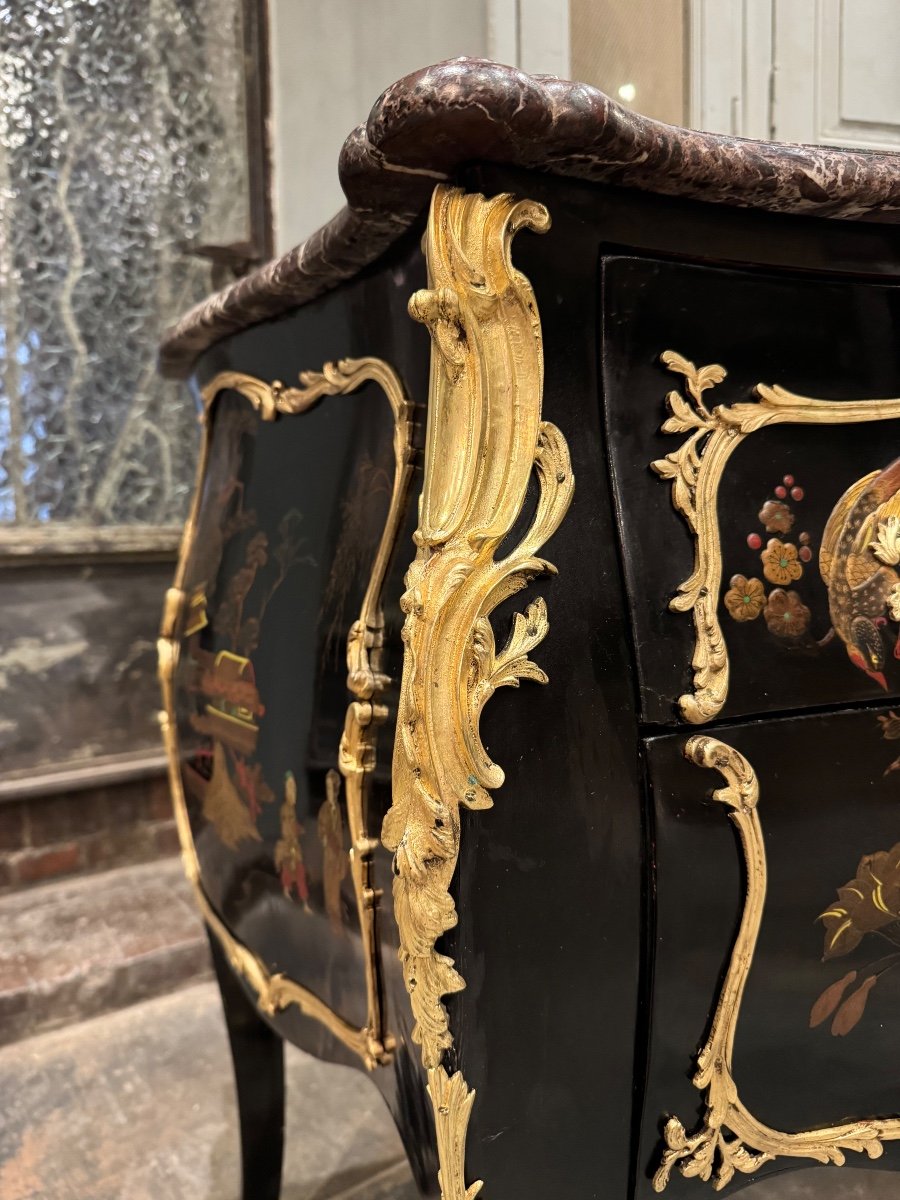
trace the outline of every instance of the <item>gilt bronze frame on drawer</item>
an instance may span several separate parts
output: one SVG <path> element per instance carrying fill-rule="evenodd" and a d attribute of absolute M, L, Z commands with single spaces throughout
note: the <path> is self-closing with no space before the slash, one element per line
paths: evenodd
<path fill-rule="evenodd" d="M 808 1158 L 817 1162 L 844 1165 L 846 1151 L 865 1152 L 872 1159 L 882 1156 L 884 1141 L 900 1140 L 900 1118 L 862 1120 L 799 1132 L 780 1132 L 760 1122 L 743 1104 L 732 1071 L 732 1054 L 743 995 L 753 960 L 763 915 L 767 886 L 767 867 L 763 833 L 758 810 L 759 782 L 748 760 L 734 748 L 712 736 L 700 734 L 688 739 L 683 755 L 696 765 L 717 770 L 727 785 L 713 792 L 713 799 L 726 807 L 738 830 L 744 857 L 747 885 L 741 923 L 711 1023 L 709 1035 L 698 1056 L 693 1084 L 705 1093 L 706 1109 L 699 1131 L 689 1135 L 680 1119 L 672 1115 L 665 1125 L 663 1158 L 652 1183 L 656 1192 L 663 1192 L 677 1163 L 684 1175 L 712 1181 L 716 1191 L 726 1186 L 737 1172 L 749 1174 L 778 1157 Z"/>
<path fill-rule="evenodd" d="M 718 514 L 718 492 L 725 468 L 734 451 L 749 434 L 772 424 L 841 425 L 900 418 L 900 398 L 839 401 L 815 399 L 793 394 L 780 386 L 756 385 L 757 401 L 707 407 L 702 394 L 723 381 L 727 373 L 723 365 L 713 364 L 698 368 L 677 352 L 668 349 L 660 357 L 668 369 L 683 376 L 689 399 L 674 389 L 666 396 L 671 416 L 662 424 L 662 432 L 689 434 L 679 449 L 650 464 L 659 475 L 672 481 L 672 502 L 694 535 L 695 563 L 692 575 L 679 586 L 669 606 L 673 611 L 692 611 L 696 635 L 692 660 L 693 688 L 677 701 L 683 719 L 698 725 L 717 717 L 727 700 L 729 681 L 728 652 L 718 615 L 722 567 Z"/>
<path fill-rule="evenodd" d="M 298 389 L 230 370 L 218 374 L 203 388 L 204 430 L 192 509 L 185 530 L 173 587 L 168 592 L 159 643 L 159 669 L 164 708 L 161 717 L 184 866 L 207 924 L 222 945 L 232 965 L 255 991 L 260 1009 L 271 1014 L 292 1004 L 322 1023 L 370 1069 L 390 1060 L 394 1040 L 386 1030 L 377 919 L 380 894 L 373 884 L 373 854 L 377 844 L 367 829 L 367 785 L 375 766 L 377 728 L 388 716 L 382 697 L 389 680 L 381 670 L 384 624 L 380 598 L 389 561 L 403 521 L 412 469 L 412 405 L 396 372 L 378 358 L 359 358 L 326 365 L 321 372 L 302 372 Z M 185 590 L 186 575 L 197 530 L 212 437 L 211 408 L 218 394 L 229 389 L 238 392 L 258 410 L 263 420 L 272 421 L 279 415 L 304 413 L 324 397 L 353 393 L 367 382 L 375 382 L 385 394 L 393 414 L 395 471 L 389 509 L 359 615 L 348 633 L 347 648 L 349 702 L 336 759 L 345 784 L 351 843 L 349 858 L 363 944 L 367 995 L 367 1021 L 362 1030 L 350 1024 L 308 989 L 279 973 L 274 974 L 229 931 L 206 896 L 189 820 L 181 775 L 174 697 L 180 643 L 195 597 Z"/>

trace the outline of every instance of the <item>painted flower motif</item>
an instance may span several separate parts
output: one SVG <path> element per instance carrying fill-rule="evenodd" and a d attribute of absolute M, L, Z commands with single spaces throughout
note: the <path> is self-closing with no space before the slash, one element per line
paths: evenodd
<path fill-rule="evenodd" d="M 778 539 L 769 539 L 766 549 L 761 552 L 760 557 L 763 564 L 763 572 L 767 580 L 777 585 L 782 586 L 800 578 L 803 571 L 802 564 L 799 560 L 797 547 L 791 543 L 784 543 Z"/>
<path fill-rule="evenodd" d="M 788 533 L 793 525 L 795 517 L 789 505 L 779 500 L 769 500 L 765 502 L 758 514 L 758 518 L 768 533 Z"/>
<path fill-rule="evenodd" d="M 766 602 L 764 586 L 758 578 L 748 579 L 741 575 L 736 575 L 731 578 L 729 590 L 725 593 L 723 599 L 727 610 L 735 621 L 747 621 L 756 619 L 762 611 Z"/>
<path fill-rule="evenodd" d="M 879 524 L 876 539 L 869 544 L 877 559 L 887 565 L 897 565 L 900 561 L 900 518 L 891 515 L 886 521 Z"/>
<path fill-rule="evenodd" d="M 887 602 L 889 607 L 890 615 L 893 620 L 900 622 L 900 583 L 894 585 L 889 594 Z"/>
<path fill-rule="evenodd" d="M 869 995 L 878 980 L 878 973 L 871 974 L 847 995 L 847 990 L 857 981 L 857 971 L 850 971 L 842 978 L 825 989 L 813 1006 L 810 1016 L 810 1027 L 815 1028 L 834 1014 L 831 1029 L 832 1036 L 846 1036 L 858 1024 L 864 1013 Z"/>
<path fill-rule="evenodd" d="M 891 849 L 862 857 L 857 867 L 855 878 L 837 890 L 836 900 L 819 918 L 825 926 L 823 961 L 828 961 L 852 953 L 869 934 L 878 934 L 881 939 L 900 949 L 900 843 Z M 809 1025 L 814 1028 L 832 1017 L 831 1032 L 833 1036 L 845 1036 L 855 1028 L 864 1014 L 870 994 L 881 976 L 898 965 L 899 954 L 895 953 L 869 964 L 861 981 L 856 970 L 852 970 L 826 988 L 812 1005 Z M 881 718 L 885 736 L 897 736 L 895 731 L 888 735 L 887 729 L 900 722 L 892 711 L 887 718 Z"/>
<path fill-rule="evenodd" d="M 892 710 L 885 716 L 881 715 L 876 718 L 882 727 L 882 736 L 887 740 L 900 740 L 900 716 Z"/>
<path fill-rule="evenodd" d="M 825 926 L 824 959 L 827 960 L 847 954 L 857 947 L 866 934 L 878 931 L 900 920 L 900 843 L 888 851 L 882 851 L 862 858 L 857 868 L 856 877 L 844 887 L 838 889 L 836 902 L 819 917 Z"/>
<path fill-rule="evenodd" d="M 770 632 L 782 638 L 791 638 L 800 636 L 807 630 L 811 616 L 809 608 L 805 606 L 797 592 L 775 588 L 770 594 L 764 610 L 765 621 Z"/>

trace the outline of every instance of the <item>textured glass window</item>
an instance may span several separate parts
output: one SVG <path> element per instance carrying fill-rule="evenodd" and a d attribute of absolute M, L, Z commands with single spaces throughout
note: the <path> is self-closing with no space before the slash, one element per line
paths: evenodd
<path fill-rule="evenodd" d="M 0 0 L 0 523 L 18 527 L 55 522 L 79 525 L 173 525 L 184 517 L 197 443 L 196 413 L 183 385 L 164 382 L 155 375 L 156 345 L 162 328 L 210 290 L 210 262 L 190 254 L 191 248 L 250 241 L 241 0 Z"/>

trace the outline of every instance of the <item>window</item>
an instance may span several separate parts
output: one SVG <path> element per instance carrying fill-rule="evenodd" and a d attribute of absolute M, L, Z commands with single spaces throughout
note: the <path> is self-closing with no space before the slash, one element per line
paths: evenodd
<path fill-rule="evenodd" d="M 197 430 L 192 402 L 184 387 L 159 379 L 155 372 L 156 345 L 162 328 L 212 289 L 210 258 L 258 259 L 267 248 L 253 189 L 262 130 L 248 138 L 248 115 L 259 117 L 259 74 L 245 81 L 245 45 L 259 41 L 257 5 L 230 0 L 0 0 L 0 203 L 4 238 L 0 242 L 0 525 L 26 530 L 46 525 L 175 527 L 183 520 L 192 480 Z"/>

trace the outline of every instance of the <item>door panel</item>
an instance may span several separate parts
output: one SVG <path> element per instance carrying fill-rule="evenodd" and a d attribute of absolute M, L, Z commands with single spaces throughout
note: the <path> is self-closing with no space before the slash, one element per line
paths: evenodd
<path fill-rule="evenodd" d="M 900 9 L 894 0 L 690 0 L 690 124 L 696 128 L 747 137 L 793 142 L 894 150 L 900 149 L 900 84 L 896 70 L 896 48 L 900 43 Z"/>
<path fill-rule="evenodd" d="M 896 69 L 896 50 L 900 43 L 900 7 L 892 0 L 776 0 L 774 12 L 774 78 L 771 137 L 782 140 L 889 150 L 900 149 L 900 81 Z"/>

